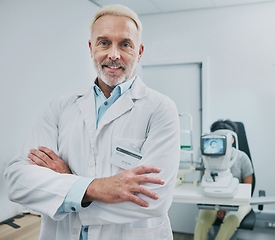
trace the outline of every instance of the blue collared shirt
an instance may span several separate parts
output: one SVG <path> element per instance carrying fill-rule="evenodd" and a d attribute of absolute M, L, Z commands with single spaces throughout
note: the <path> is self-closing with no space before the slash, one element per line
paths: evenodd
<path fill-rule="evenodd" d="M 97 125 L 98 127 L 98 123 L 101 119 L 109 107 L 121 96 L 129 89 L 130 89 L 135 79 L 135 77 L 131 79 L 116 86 L 112 92 L 111 91 L 111 96 L 107 99 L 104 95 L 100 88 L 95 84 L 94 87 L 95 102 L 97 113 Z"/>
<path fill-rule="evenodd" d="M 116 86 L 111 93 L 111 96 L 108 98 L 106 98 L 100 88 L 96 85 L 95 83 L 93 87 L 95 99 L 95 104 L 97 116 L 97 122 L 96 126 L 98 126 L 99 121 L 100 121 L 105 113 L 112 104 L 121 96 L 128 90 L 130 89 L 136 77 L 133 78 Z M 88 186 L 94 179 L 88 178 L 81 178 L 72 186 L 67 195 L 63 203 L 58 210 L 58 212 L 79 212 L 83 209 L 81 205 L 81 202 Z M 88 226 L 83 226 L 81 231 L 80 240 L 88 240 Z"/>

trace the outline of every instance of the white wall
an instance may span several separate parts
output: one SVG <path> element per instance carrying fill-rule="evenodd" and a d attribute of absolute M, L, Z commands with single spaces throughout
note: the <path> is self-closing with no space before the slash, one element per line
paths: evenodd
<path fill-rule="evenodd" d="M 88 40 L 90 36 L 89 26 L 97 7 L 87 0 L 23 0 L 0 0 L 0 27 L 1 31 L 0 44 L 0 64 L 1 68 L 0 75 L 0 104 L 1 108 L 0 131 L 0 199 L 0 221 L 12 216 L 20 210 L 21 206 L 11 203 L 8 199 L 5 192 L 2 178 L 5 164 L 18 152 L 38 115 L 50 101 L 59 96 L 68 94 L 88 86 L 96 76 L 90 58 L 88 46 Z"/>
<path fill-rule="evenodd" d="M 208 10 L 191 11 L 166 14 L 142 16 L 141 20 L 144 28 L 143 39 L 145 46 L 144 60 L 148 63 L 163 59 L 179 59 L 183 57 L 191 59 L 196 56 L 207 57 L 209 61 L 208 68 L 208 77 L 207 106 L 207 127 L 214 121 L 221 118 L 229 118 L 235 121 L 243 121 L 245 125 L 251 153 L 257 176 L 256 195 L 259 189 L 265 189 L 268 195 L 275 195 L 275 189 L 272 183 L 274 179 L 274 126 L 275 110 L 273 106 L 275 99 L 275 3 L 269 3 Z M 275 211 L 275 205 L 265 205 L 265 211 Z"/>

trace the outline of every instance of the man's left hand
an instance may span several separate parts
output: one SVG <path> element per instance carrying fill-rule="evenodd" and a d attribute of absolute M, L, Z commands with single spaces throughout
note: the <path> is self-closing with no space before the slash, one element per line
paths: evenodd
<path fill-rule="evenodd" d="M 30 164 L 35 165 L 36 165 L 48 168 L 56 172 L 60 173 L 64 173 L 71 174 L 71 172 L 67 165 L 65 164 L 63 160 L 56 155 L 53 150 L 46 148 L 48 147 L 40 146 L 39 145 L 38 149 L 31 149 L 29 155 L 28 153 L 29 162 Z"/>

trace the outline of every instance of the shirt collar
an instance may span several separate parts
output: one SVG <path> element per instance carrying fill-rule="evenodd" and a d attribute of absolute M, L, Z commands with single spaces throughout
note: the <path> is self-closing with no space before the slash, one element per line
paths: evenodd
<path fill-rule="evenodd" d="M 114 93 L 119 93 L 119 96 L 123 95 L 128 89 L 130 89 L 133 83 L 136 78 L 136 76 L 135 76 L 129 80 L 126 81 L 116 86 L 111 93 L 111 97 Z M 97 96 L 103 94 L 102 90 L 98 87 L 98 79 L 96 79 L 94 85 L 94 91 Z"/>

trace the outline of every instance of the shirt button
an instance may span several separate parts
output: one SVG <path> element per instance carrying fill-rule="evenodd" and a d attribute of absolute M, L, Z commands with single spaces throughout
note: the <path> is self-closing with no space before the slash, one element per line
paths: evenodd
<path fill-rule="evenodd" d="M 73 211 L 76 211 L 75 207 L 71 207 L 72 212 Z"/>
<path fill-rule="evenodd" d="M 107 100 L 105 103 L 104 101 L 104 105 L 107 106 L 108 104 Z"/>

